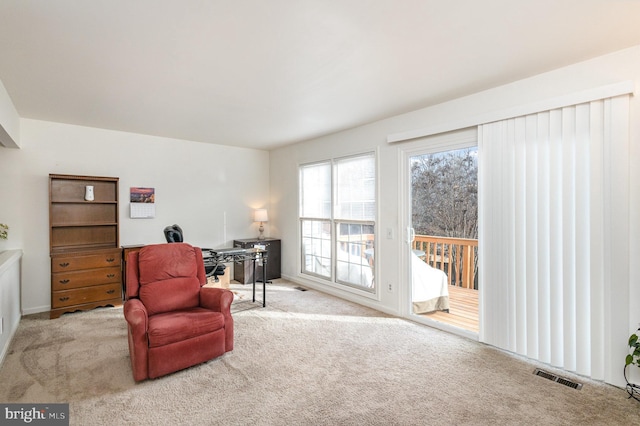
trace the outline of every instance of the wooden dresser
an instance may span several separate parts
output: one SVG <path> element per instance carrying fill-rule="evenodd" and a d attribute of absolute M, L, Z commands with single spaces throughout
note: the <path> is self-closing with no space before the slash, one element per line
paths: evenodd
<path fill-rule="evenodd" d="M 57 318 L 64 313 L 110 305 L 116 306 L 122 304 L 122 273 L 121 264 L 122 256 L 119 243 L 118 202 L 118 178 L 51 174 L 50 179 L 50 244 L 51 266 L 51 305 L 50 318 Z M 93 187 L 93 199 L 86 200 L 87 186 Z"/>

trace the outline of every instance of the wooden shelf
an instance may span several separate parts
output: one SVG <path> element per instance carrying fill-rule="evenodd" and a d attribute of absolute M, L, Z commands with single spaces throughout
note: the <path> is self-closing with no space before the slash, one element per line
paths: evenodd
<path fill-rule="evenodd" d="M 118 202 L 116 201 L 97 201 L 75 200 L 60 200 L 58 201 L 52 201 L 52 204 L 88 204 L 86 205 L 95 204 L 118 204 Z"/>
<path fill-rule="evenodd" d="M 80 255 L 87 254 L 85 252 L 96 251 L 100 251 L 113 248 L 112 244 L 105 245 L 101 245 L 95 244 L 96 245 L 84 244 L 80 244 L 76 245 L 71 245 L 65 246 L 53 247 L 51 251 L 51 255 L 66 254 L 75 254 Z"/>
<path fill-rule="evenodd" d="M 66 227 L 77 227 L 98 226 L 115 226 L 119 224 L 116 222 L 106 222 L 102 223 L 94 222 L 77 222 L 75 223 L 61 223 L 51 224 L 51 227 L 55 228 Z"/>

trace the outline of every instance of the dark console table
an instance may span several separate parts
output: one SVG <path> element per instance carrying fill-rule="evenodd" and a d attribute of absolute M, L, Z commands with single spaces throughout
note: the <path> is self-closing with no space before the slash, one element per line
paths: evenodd
<path fill-rule="evenodd" d="M 252 239 L 238 239 L 233 241 L 234 248 L 252 248 L 256 245 L 264 246 L 264 248 L 268 254 L 269 261 L 266 268 L 257 269 L 257 275 L 256 280 L 264 282 L 281 277 L 281 239 L 269 238 L 262 239 L 254 238 Z M 244 284 L 252 283 L 255 275 L 251 262 L 241 262 L 239 263 L 234 263 L 234 280 Z"/>
<path fill-rule="evenodd" d="M 234 264 L 250 264 L 252 269 L 253 298 L 252 302 L 256 302 L 256 267 L 257 261 L 262 261 L 262 276 L 266 275 L 269 253 L 267 250 L 256 248 L 243 248 L 233 247 L 235 248 L 215 249 L 202 249 L 205 266 L 211 266 L 215 269 L 220 264 L 233 262 Z M 266 307 L 266 280 L 262 280 L 262 306 Z"/>

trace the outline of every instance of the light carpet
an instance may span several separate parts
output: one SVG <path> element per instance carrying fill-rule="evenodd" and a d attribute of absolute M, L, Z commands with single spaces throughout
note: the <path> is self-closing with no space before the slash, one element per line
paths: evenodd
<path fill-rule="evenodd" d="M 607 424 L 640 424 L 640 404 L 627 398 L 625 390 L 559 372 L 585 384 L 579 391 L 534 375 L 535 366 L 558 372 L 477 342 L 397 318 L 313 290 L 301 291 L 281 279 L 268 285 L 267 308 L 234 304 L 235 350 L 217 359 L 155 380 L 136 383 L 132 380 L 125 325 L 121 308 L 104 308 L 64 315 L 51 321 L 45 313 L 23 317 L 0 371 L 0 402 L 70 403 L 70 424 L 77 425 L 145 424 L 154 425 L 391 425 L 497 424 L 532 425 Z M 249 285 L 236 288 L 237 301 L 250 300 Z"/>

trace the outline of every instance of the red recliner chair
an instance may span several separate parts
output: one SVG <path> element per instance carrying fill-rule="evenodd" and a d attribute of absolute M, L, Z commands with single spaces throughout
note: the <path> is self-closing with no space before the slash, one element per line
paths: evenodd
<path fill-rule="evenodd" d="M 226 289 L 202 287 L 206 282 L 204 264 L 201 250 L 185 243 L 147 245 L 138 252 L 128 253 L 126 279 L 126 299 L 123 310 L 128 326 L 128 337 L 133 376 L 136 381 L 159 377 L 212 359 L 234 349 L 233 323 L 230 308 L 234 294 Z"/>

